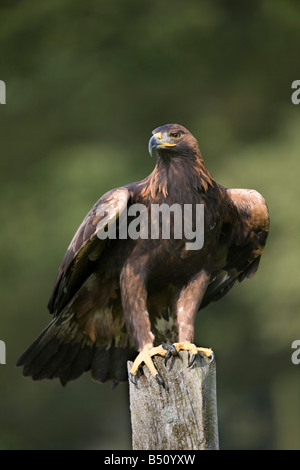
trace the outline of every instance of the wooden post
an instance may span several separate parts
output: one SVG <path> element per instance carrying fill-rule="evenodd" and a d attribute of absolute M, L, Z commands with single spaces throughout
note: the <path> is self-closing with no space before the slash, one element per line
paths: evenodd
<path fill-rule="evenodd" d="M 161 376 L 169 388 L 168 392 L 152 377 L 147 367 L 143 367 L 144 374 L 138 380 L 136 385 L 129 381 L 130 405 L 132 432 L 132 444 L 133 450 L 214 450 L 219 448 L 218 434 L 216 391 L 216 368 L 215 361 L 211 363 L 199 354 L 192 367 L 188 368 L 189 353 L 185 351 L 180 351 L 180 358 L 173 356 L 164 366 L 164 358 L 157 356 L 152 358 Z M 133 364 L 128 361 L 128 372 Z"/>

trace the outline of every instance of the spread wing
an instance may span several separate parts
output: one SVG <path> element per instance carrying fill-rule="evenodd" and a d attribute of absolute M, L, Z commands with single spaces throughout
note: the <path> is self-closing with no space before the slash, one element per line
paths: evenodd
<path fill-rule="evenodd" d="M 49 312 L 57 314 L 62 310 L 92 272 L 102 253 L 107 243 L 107 239 L 101 239 L 101 234 L 112 224 L 118 219 L 127 206 L 130 196 L 130 194 L 126 187 L 121 187 L 108 192 L 97 201 L 85 218 L 75 234 L 65 254 L 58 272 L 53 291 L 48 304 Z"/>
<path fill-rule="evenodd" d="M 245 278 L 251 278 L 256 272 L 258 268 L 261 254 L 266 244 L 269 228 L 269 217 L 267 205 L 263 197 L 256 190 L 238 189 L 227 189 L 226 194 L 227 212 L 222 230 L 218 247 L 214 259 L 214 264 L 210 282 L 207 289 L 200 308 L 204 308 L 209 302 L 218 300 L 226 294 L 233 286 L 237 280 L 240 282 Z"/>

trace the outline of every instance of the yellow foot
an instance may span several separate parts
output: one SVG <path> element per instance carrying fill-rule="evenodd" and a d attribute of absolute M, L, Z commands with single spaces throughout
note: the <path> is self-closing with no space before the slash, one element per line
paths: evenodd
<path fill-rule="evenodd" d="M 167 355 L 167 350 L 161 346 L 153 347 L 150 343 L 143 348 L 143 349 L 138 355 L 135 360 L 129 374 L 129 378 L 136 386 L 137 380 L 137 376 L 138 370 L 142 363 L 146 365 L 150 371 L 153 377 L 155 377 L 159 384 L 162 385 L 168 392 L 168 388 L 156 369 L 152 360 L 152 356 L 157 355 L 163 356 L 163 357 Z"/>
<path fill-rule="evenodd" d="M 188 365 L 188 368 L 192 366 L 196 358 L 199 353 L 202 354 L 207 355 L 205 356 L 209 358 L 209 363 L 213 362 L 214 358 L 214 354 L 212 350 L 213 349 L 208 348 L 198 347 L 190 342 L 189 341 L 185 341 L 183 342 L 175 343 L 171 346 L 176 350 L 178 356 L 178 351 L 183 350 L 187 350 L 191 352 L 192 356 Z M 169 348 L 165 359 L 165 363 L 166 363 L 170 356 L 175 354 Z M 163 345 L 164 347 L 168 345 Z"/>

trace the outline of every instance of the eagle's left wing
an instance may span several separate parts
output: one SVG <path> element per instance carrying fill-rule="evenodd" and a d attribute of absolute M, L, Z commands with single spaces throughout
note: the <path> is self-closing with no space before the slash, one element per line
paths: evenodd
<path fill-rule="evenodd" d="M 226 199 L 227 209 L 222 230 L 219 244 L 214 259 L 214 264 L 210 282 L 207 289 L 201 305 L 203 309 L 209 302 L 217 300 L 224 296 L 233 286 L 237 280 L 240 282 L 245 278 L 251 278 L 256 272 L 258 268 L 261 254 L 266 244 L 269 228 L 269 215 L 267 206 L 263 197 L 256 190 L 240 189 L 226 189 Z"/>

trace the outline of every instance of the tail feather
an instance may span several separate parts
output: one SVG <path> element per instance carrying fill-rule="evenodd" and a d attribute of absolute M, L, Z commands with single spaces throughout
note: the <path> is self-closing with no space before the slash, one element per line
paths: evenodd
<path fill-rule="evenodd" d="M 45 337 L 48 331 L 51 327 L 55 319 L 43 330 L 43 331 L 34 341 L 31 345 L 21 356 L 18 360 L 17 366 L 26 366 L 32 362 L 35 358 L 41 354 L 43 354 L 43 349 L 44 351 L 44 355 L 49 355 L 47 354 L 55 353 L 55 344 L 49 344 Z M 45 350 L 48 346 L 52 351 L 47 352 Z M 59 344 L 57 341 L 56 347 L 59 348 Z"/>
<path fill-rule="evenodd" d="M 103 382 L 110 380 L 116 382 L 127 381 L 127 361 L 134 358 L 134 351 L 128 347 L 119 347 L 115 345 L 112 338 L 107 345 L 107 340 L 102 342 L 99 340 L 95 343 L 82 331 L 72 312 L 67 309 L 55 318 L 24 353 L 17 362 L 17 366 L 23 366 L 23 375 L 27 377 L 31 376 L 33 380 L 50 379 L 59 378 L 63 386 L 68 382 L 77 378 L 85 372 L 91 369 L 92 376 L 96 381 Z"/>
<path fill-rule="evenodd" d="M 114 372 L 114 380 L 121 382 L 126 381 L 128 376 L 127 367 L 127 361 L 129 360 L 133 361 L 136 357 L 136 353 L 134 350 L 130 350 L 119 347 L 115 347 L 112 351 L 112 355 L 111 362 L 112 363 L 111 368 Z"/>
<path fill-rule="evenodd" d="M 99 348 L 96 350 L 93 358 L 91 370 L 92 376 L 96 381 L 103 382 L 107 381 L 109 378 L 110 354 L 110 350 L 103 347 L 104 348 Z"/>
<path fill-rule="evenodd" d="M 62 384 L 62 385 L 66 385 L 67 382 L 73 380 L 77 379 L 83 372 L 90 370 L 91 366 L 92 356 L 94 349 L 86 345 L 82 347 L 79 345 L 78 349 L 74 356 L 73 360 L 69 363 L 65 364 L 64 367 L 61 367 L 58 375 Z"/>
<path fill-rule="evenodd" d="M 67 344 L 60 344 L 58 348 L 54 346 L 54 350 L 50 349 L 57 343 L 54 338 L 43 350 L 43 355 L 36 356 L 28 365 L 24 367 L 24 375 L 32 375 L 33 380 L 40 380 L 44 378 L 54 378 L 59 377 L 59 369 L 64 361 L 66 356 L 69 345 Z M 49 355 L 44 354 L 49 350 Z"/>
<path fill-rule="evenodd" d="M 24 367 L 24 375 L 32 375 L 33 380 L 40 380 L 46 378 L 53 379 L 58 377 L 64 386 L 68 381 L 73 380 L 81 375 L 85 371 L 89 370 L 91 362 L 91 349 L 79 343 L 75 344 L 68 343 L 60 344 L 60 345 L 56 352 L 47 358 L 37 358 L 37 360 L 28 365 L 28 370 Z M 37 370 L 33 375 L 32 370 Z M 55 341 L 54 339 L 51 343 L 52 345 Z"/>
<path fill-rule="evenodd" d="M 59 349 L 60 344 L 54 337 L 50 339 L 48 334 L 46 335 L 47 331 L 51 328 L 51 323 L 36 340 L 32 344 L 23 354 L 17 362 L 17 366 L 24 366 L 23 373 L 24 376 L 31 376 L 37 380 L 40 374 L 41 370 L 46 363 L 50 361 L 52 357 L 56 355 Z"/>

